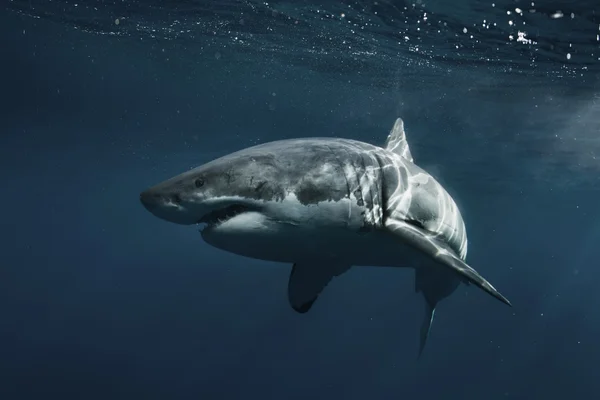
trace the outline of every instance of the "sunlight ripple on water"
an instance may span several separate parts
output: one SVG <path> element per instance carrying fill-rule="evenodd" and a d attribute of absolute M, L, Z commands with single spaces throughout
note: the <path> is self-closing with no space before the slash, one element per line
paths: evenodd
<path fill-rule="evenodd" d="M 141 0 L 124 2 L 93 0 L 80 3 L 66 0 L 11 0 L 8 6 L 15 12 L 68 24 L 83 31 L 99 34 L 174 41 L 218 54 L 230 51 L 248 55 L 269 56 L 283 63 L 302 66 L 326 72 L 378 75 L 383 78 L 393 75 L 401 64 L 405 68 L 426 68 L 449 73 L 456 67 L 483 67 L 502 73 L 549 77 L 559 80 L 570 77 L 580 79 L 600 72 L 600 4 L 596 1 L 571 2 L 477 1 L 448 2 L 443 0 L 406 2 L 376 1 L 303 2 L 283 1 L 177 1 Z"/>

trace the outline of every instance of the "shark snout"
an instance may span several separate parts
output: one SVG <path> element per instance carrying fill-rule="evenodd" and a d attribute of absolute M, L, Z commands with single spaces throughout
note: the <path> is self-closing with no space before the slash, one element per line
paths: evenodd
<path fill-rule="evenodd" d="M 150 211 L 154 209 L 164 202 L 163 196 L 160 195 L 150 190 L 147 190 L 140 193 L 140 200 L 144 207 Z"/>
<path fill-rule="evenodd" d="M 156 217 L 173 223 L 182 224 L 192 224 L 197 222 L 197 218 L 193 214 L 182 201 L 180 195 L 176 193 L 171 193 L 149 189 L 140 193 L 140 201 L 145 208 Z"/>
<path fill-rule="evenodd" d="M 181 202 L 181 197 L 177 194 L 167 194 L 158 192 L 150 189 L 143 191 L 140 195 L 140 200 L 143 205 L 147 209 L 152 212 L 158 208 L 168 206 L 178 206 Z"/>

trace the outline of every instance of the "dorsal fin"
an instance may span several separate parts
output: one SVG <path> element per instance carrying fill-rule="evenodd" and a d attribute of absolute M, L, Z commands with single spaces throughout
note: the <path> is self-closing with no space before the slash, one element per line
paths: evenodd
<path fill-rule="evenodd" d="M 402 118 L 397 118 L 394 125 L 387 138 L 385 146 L 386 149 L 395 153 L 412 162 L 413 162 L 413 158 L 407 141 L 404 129 L 404 124 Z"/>

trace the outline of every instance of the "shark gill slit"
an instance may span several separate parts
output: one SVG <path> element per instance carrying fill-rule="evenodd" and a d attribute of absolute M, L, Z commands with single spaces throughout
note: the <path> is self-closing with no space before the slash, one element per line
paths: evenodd
<path fill-rule="evenodd" d="M 385 222 L 386 214 L 382 211 L 387 209 L 387 197 L 384 192 L 384 188 L 385 184 L 384 185 L 385 175 L 384 164 L 382 160 L 380 155 L 374 153 L 373 155 L 377 163 L 381 175 L 380 182 L 381 180 L 380 200 L 382 213 L 381 214 L 381 226 L 385 226 Z"/>

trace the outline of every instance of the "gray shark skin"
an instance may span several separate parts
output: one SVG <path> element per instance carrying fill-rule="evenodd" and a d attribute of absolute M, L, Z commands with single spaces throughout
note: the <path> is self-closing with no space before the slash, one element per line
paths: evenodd
<path fill-rule="evenodd" d="M 337 138 L 309 138 L 277 141 L 254 146 L 217 159 L 167 180 L 142 192 L 140 198 L 146 209 L 159 218 L 182 225 L 204 224 L 201 235 L 205 242 L 219 249 L 250 258 L 293 264 L 288 283 L 288 300 L 293 309 L 300 313 L 308 312 L 319 295 L 332 279 L 354 266 L 408 267 L 415 268 L 415 290 L 425 297 L 426 311 L 420 331 L 420 355 L 426 343 L 437 304 L 456 290 L 460 283 L 473 284 L 506 304 L 511 303 L 479 274 L 465 263 L 467 248 L 466 230 L 460 211 L 451 197 L 435 179 L 414 163 L 407 141 L 402 120 L 398 117 L 383 148 L 359 141 Z"/>

